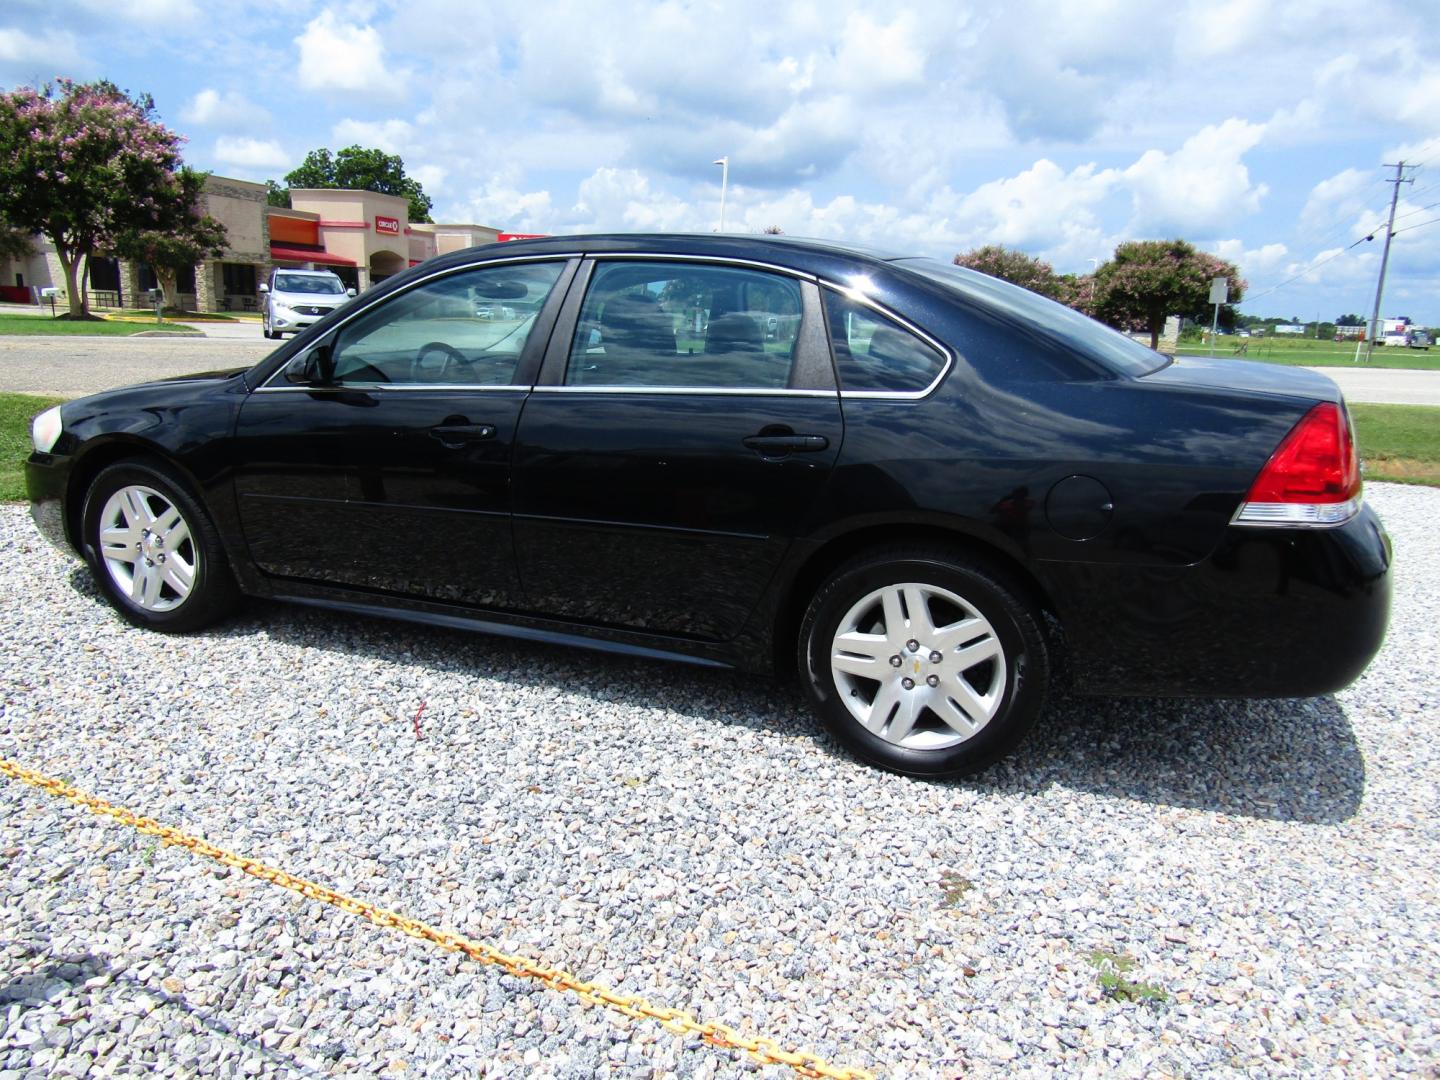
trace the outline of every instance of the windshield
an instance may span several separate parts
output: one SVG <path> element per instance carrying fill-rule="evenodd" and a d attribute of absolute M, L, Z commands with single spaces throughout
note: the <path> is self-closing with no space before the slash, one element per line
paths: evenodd
<path fill-rule="evenodd" d="M 344 286 L 337 276 L 325 275 L 278 274 L 276 278 L 275 287 L 276 292 L 328 295 L 339 295 L 344 293 Z"/>
<path fill-rule="evenodd" d="M 1026 289 L 981 273 L 927 258 L 907 258 L 895 261 L 894 265 L 911 270 L 968 298 L 976 300 L 1029 326 L 1043 330 L 1088 358 L 1115 372 L 1138 377 L 1160 369 L 1170 363 L 1167 357 L 1136 342 L 1125 335 L 1071 308 Z"/>

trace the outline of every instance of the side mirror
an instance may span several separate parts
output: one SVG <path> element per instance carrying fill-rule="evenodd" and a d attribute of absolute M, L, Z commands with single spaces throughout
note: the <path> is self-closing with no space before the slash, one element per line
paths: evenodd
<path fill-rule="evenodd" d="M 352 298 L 357 296 L 357 290 L 354 288 L 347 288 L 346 293 L 347 296 Z"/>
<path fill-rule="evenodd" d="M 324 387 L 332 384 L 334 367 L 332 362 L 330 344 L 326 342 L 315 346 L 288 361 L 283 371 L 283 380 L 293 385 L 312 387 Z"/>
<path fill-rule="evenodd" d="M 268 294 L 270 290 L 267 283 L 260 283 L 258 287 L 258 292 L 261 294 Z"/>

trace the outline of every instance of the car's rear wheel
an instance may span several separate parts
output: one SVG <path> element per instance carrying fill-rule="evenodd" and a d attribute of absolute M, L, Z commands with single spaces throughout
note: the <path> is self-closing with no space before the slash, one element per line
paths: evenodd
<path fill-rule="evenodd" d="M 1038 610 L 1002 571 L 967 556 L 941 549 L 896 549 L 868 554 L 841 566 L 818 590 L 802 623 L 799 656 L 803 683 L 829 730 L 859 758 L 908 775 L 937 777 L 963 775 L 981 770 L 1014 748 L 1033 725 L 1043 705 L 1049 674 L 1048 656 Z"/>
<path fill-rule="evenodd" d="M 157 462 L 135 460 L 117 463 L 100 471 L 89 488 L 83 509 L 83 532 L 93 576 L 112 605 L 130 622 L 143 627 L 173 632 L 196 630 L 231 612 L 239 596 L 219 539 L 208 517 L 177 474 Z"/>

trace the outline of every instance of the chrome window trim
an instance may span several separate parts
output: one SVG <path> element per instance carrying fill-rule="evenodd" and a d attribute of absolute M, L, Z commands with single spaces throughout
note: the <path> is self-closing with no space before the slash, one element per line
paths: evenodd
<path fill-rule="evenodd" d="M 584 256 L 598 264 L 606 261 L 621 260 L 671 261 L 731 265 L 764 270 L 820 284 L 821 279 L 811 273 L 793 268 L 762 261 L 729 256 L 671 253 L 617 252 L 592 252 Z"/>
<path fill-rule="evenodd" d="M 776 388 L 721 388 L 709 387 L 606 385 L 584 386 L 565 386 L 537 385 L 530 389 L 532 393 L 620 394 L 643 395 L 653 394 L 672 395 L 821 397 L 828 398 L 836 396 L 837 391 L 831 390 Z"/>
<path fill-rule="evenodd" d="M 351 321 L 395 297 L 400 296 L 433 280 L 459 273 L 483 269 L 493 266 L 522 262 L 529 263 L 556 261 L 566 262 L 584 257 L 582 253 L 571 252 L 528 255 L 502 256 L 434 271 L 413 281 L 405 287 L 374 302 L 357 308 L 328 330 L 328 334 L 337 333 Z M 281 376 L 289 364 L 289 359 L 275 370 L 254 392 L 300 389 L 309 391 L 317 388 L 309 387 L 271 387 L 271 383 Z M 338 384 L 336 389 L 357 389 L 368 384 Z M 504 389 L 527 389 L 524 384 L 507 384 Z M 387 389 L 399 389 L 398 384 L 374 384 Z M 406 386 L 421 384 L 402 384 Z"/>
<path fill-rule="evenodd" d="M 332 386 L 260 386 L 253 393 L 286 393 L 290 392 L 313 393 L 381 390 L 399 392 L 443 391 L 447 392 L 464 391 L 503 391 L 528 392 L 533 388 L 526 384 L 440 384 L 408 383 L 400 384 L 378 383 L 339 383 Z"/>
<path fill-rule="evenodd" d="M 955 365 L 955 355 L 948 347 L 913 323 L 884 306 L 874 301 L 857 289 L 823 279 L 816 279 L 821 288 L 827 288 L 862 306 L 866 307 L 895 323 L 933 348 L 942 356 L 944 363 L 934 379 L 920 391 L 845 390 L 842 384 L 839 391 L 841 399 L 860 400 L 920 400 L 927 397 L 935 391 Z M 839 382 L 839 373 L 837 369 L 837 385 Z"/>

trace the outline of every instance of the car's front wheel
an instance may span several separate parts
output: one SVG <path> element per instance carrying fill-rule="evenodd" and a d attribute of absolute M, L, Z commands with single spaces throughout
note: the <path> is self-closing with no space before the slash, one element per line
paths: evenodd
<path fill-rule="evenodd" d="M 83 532 L 93 576 L 109 601 L 127 620 L 139 626 L 173 632 L 191 631 L 212 623 L 233 609 L 239 596 L 218 536 L 206 513 L 174 471 L 157 462 L 135 460 L 117 463 L 102 470 L 93 480 L 84 503 Z"/>
<path fill-rule="evenodd" d="M 1043 705 L 1049 676 L 1048 654 L 1038 611 L 1022 590 L 996 567 L 945 549 L 897 549 L 868 554 L 843 565 L 817 591 L 802 622 L 799 657 L 802 682 L 829 730 L 857 756 L 893 771 L 930 778 L 976 773 L 1013 749 L 1032 727 Z"/>

